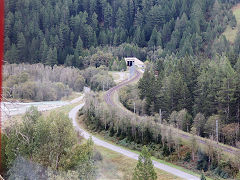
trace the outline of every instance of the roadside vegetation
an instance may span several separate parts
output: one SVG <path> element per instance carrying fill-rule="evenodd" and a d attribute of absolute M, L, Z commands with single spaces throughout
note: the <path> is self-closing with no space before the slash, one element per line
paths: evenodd
<path fill-rule="evenodd" d="M 141 179 L 155 180 L 157 179 L 157 175 L 154 169 L 154 167 L 151 159 L 151 155 L 149 151 L 145 145 L 142 150 L 140 155 L 139 156 L 137 165 L 134 170 L 133 176 L 133 180 L 143 180 Z"/>
<path fill-rule="evenodd" d="M 88 129 L 99 133 L 103 133 L 104 137 L 112 139 L 120 145 L 134 150 L 141 151 L 143 146 L 146 145 L 151 151 L 151 155 L 159 159 L 162 159 L 171 163 L 182 166 L 186 168 L 199 173 L 200 175 L 203 170 L 207 176 L 213 177 L 230 178 L 235 177 L 238 172 L 238 166 L 239 168 L 238 160 L 234 159 L 230 160 L 223 155 L 220 151 L 214 148 L 213 143 L 207 141 L 207 144 L 205 149 L 200 148 L 196 141 L 196 137 L 192 134 L 191 139 L 187 144 L 180 139 L 177 132 L 169 127 L 159 124 L 159 117 L 149 116 L 142 117 L 129 114 L 125 114 L 114 108 L 109 108 L 103 101 L 102 97 L 95 94 L 89 94 L 84 109 L 80 112 L 80 116 L 85 116 L 82 118 Z"/>
<path fill-rule="evenodd" d="M 113 179 L 130 180 L 133 178 L 133 174 L 134 170 L 137 165 L 137 161 L 133 159 L 127 157 L 118 153 L 105 148 L 100 146 L 95 146 L 96 150 L 101 153 L 102 160 L 97 162 L 98 170 L 99 173 L 98 176 L 99 179 L 109 179 L 109 180 Z M 156 168 L 155 167 L 155 171 L 159 180 L 176 180 L 181 179 L 163 171 Z"/>
<path fill-rule="evenodd" d="M 24 116 L 14 118 L 8 126 L 5 126 L 3 130 L 4 134 L 2 138 L 3 147 L 2 150 L 2 157 L 4 157 L 2 163 L 1 175 L 4 175 L 5 178 L 9 178 L 36 177 L 41 177 L 37 174 L 40 172 L 44 174 L 41 175 L 50 179 L 79 179 L 79 174 L 78 170 L 65 170 L 61 167 L 59 167 L 59 170 L 52 170 L 55 169 L 47 165 L 43 165 L 41 162 L 47 156 L 38 156 L 36 161 L 35 153 L 29 157 L 25 152 L 21 142 L 21 136 L 18 141 L 14 140 L 14 144 L 18 147 L 22 148 L 16 153 L 17 157 L 13 155 L 13 165 L 8 166 L 7 163 L 9 160 L 9 155 L 7 155 L 7 151 L 12 151 L 10 147 L 5 147 L 10 145 L 10 138 L 11 140 L 13 135 L 9 136 L 15 129 L 24 124 L 24 126 L 31 124 L 31 128 L 33 126 L 31 118 L 32 116 L 37 117 L 41 116 L 41 121 L 47 121 L 43 119 L 48 117 L 48 120 L 55 118 L 59 121 L 59 117 L 56 117 L 56 112 L 60 113 L 59 116 L 65 116 L 75 105 L 68 105 L 60 108 L 57 108 L 56 110 L 39 113 L 33 108 L 28 111 Z M 116 152 L 112 151 L 100 146 L 93 145 L 91 149 L 92 154 L 92 159 L 94 163 L 94 169 L 92 173 L 96 174 L 89 179 L 121 179 L 123 180 L 132 179 L 133 175 L 134 168 L 137 164 L 137 161 L 120 154 Z M 175 180 L 179 178 L 158 169 L 155 169 L 158 179 L 165 180 Z M 85 147 L 86 144 L 90 142 L 90 141 L 85 140 L 79 135 L 72 133 L 76 135 L 81 148 Z M 26 133 L 26 130 L 21 130 L 19 133 L 26 135 L 30 138 L 30 135 Z M 48 150 L 52 152 L 56 151 L 48 144 Z M 40 151 L 42 149 L 39 147 L 35 147 L 36 151 Z M 69 119 L 65 117 L 63 118 L 68 124 Z M 55 131 L 56 136 L 61 135 L 56 132 Z M 33 139 L 35 141 L 36 137 L 35 134 Z M 36 134 L 38 130 L 33 130 Z M 44 131 L 48 132 L 49 128 Z M 48 137 L 46 133 L 44 137 Z M 35 128 L 39 125 L 34 125 Z M 82 168 L 86 165 L 82 165 L 81 168 Z M 63 123 L 62 119 L 60 124 Z M 83 152 L 84 148 L 80 151 Z M 83 163 L 82 160 L 79 164 Z M 49 124 L 49 121 L 45 123 Z M 44 155 L 43 151 L 41 154 Z M 31 121 L 30 123 L 27 121 Z M 75 156 L 75 158 L 79 155 Z"/>
<path fill-rule="evenodd" d="M 46 116 L 42 116 L 41 113 L 36 110 L 36 108 L 32 107 L 26 113 L 23 117 L 21 122 L 18 122 L 4 131 L 2 135 L 1 160 L 1 174 L 3 174 L 5 178 L 12 179 L 36 178 L 39 179 L 55 179 L 58 177 L 73 177 L 70 179 L 94 179 L 97 169 L 95 165 L 93 143 L 91 139 L 84 143 L 80 135 L 75 132 L 71 121 L 65 114 L 53 112 Z"/>

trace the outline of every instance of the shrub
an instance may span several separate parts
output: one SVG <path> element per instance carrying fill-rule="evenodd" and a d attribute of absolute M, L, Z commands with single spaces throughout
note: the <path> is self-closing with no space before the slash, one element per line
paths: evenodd
<path fill-rule="evenodd" d="M 85 80 L 82 75 L 79 75 L 74 84 L 74 90 L 79 92 L 83 90 L 85 84 Z"/>
<path fill-rule="evenodd" d="M 95 151 L 93 156 L 93 160 L 96 161 L 102 161 L 103 159 L 102 155 L 99 151 Z"/>
<path fill-rule="evenodd" d="M 208 163 L 209 159 L 207 155 L 200 151 L 199 150 L 198 154 L 197 169 L 200 170 L 207 171 L 208 169 Z"/>
<path fill-rule="evenodd" d="M 191 153 L 189 152 L 187 152 L 186 155 L 183 160 L 187 162 L 190 162 L 191 158 Z"/>

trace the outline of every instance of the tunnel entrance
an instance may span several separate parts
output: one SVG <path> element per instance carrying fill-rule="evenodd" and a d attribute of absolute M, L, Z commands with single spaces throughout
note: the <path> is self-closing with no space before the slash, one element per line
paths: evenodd
<path fill-rule="evenodd" d="M 127 66 L 132 66 L 134 61 L 127 61 Z"/>

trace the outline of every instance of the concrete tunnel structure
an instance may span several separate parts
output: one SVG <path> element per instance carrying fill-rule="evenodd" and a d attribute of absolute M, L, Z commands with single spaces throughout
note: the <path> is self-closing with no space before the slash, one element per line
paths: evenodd
<path fill-rule="evenodd" d="M 140 68 L 144 68 L 144 63 L 135 57 L 127 57 L 129 58 L 125 58 L 126 65 L 129 67 L 133 66 L 133 64 L 138 67 Z"/>

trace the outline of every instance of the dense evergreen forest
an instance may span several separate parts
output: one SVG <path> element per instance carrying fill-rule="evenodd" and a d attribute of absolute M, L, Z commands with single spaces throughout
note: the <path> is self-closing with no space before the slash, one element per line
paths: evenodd
<path fill-rule="evenodd" d="M 237 145 L 239 139 L 239 130 L 240 116 L 240 64 L 240 58 L 233 66 L 227 57 L 223 56 L 218 57 L 213 60 L 202 60 L 203 62 L 199 63 L 198 59 L 187 57 L 179 59 L 170 55 L 168 58 L 158 60 L 153 68 L 159 73 L 157 76 L 153 70 L 146 71 L 143 77 L 138 84 L 139 92 L 139 99 L 143 99 L 144 109 L 143 114 L 145 113 L 151 115 L 158 113 L 161 108 L 163 112 L 163 116 L 169 124 L 172 124 L 176 127 L 188 132 L 195 128 L 197 134 L 205 137 L 209 137 L 213 136 L 215 139 L 216 125 L 216 120 L 219 120 L 219 130 L 220 134 L 219 141 L 233 145 Z M 179 116 L 184 113 L 184 121 Z"/>
<path fill-rule="evenodd" d="M 227 44 L 226 39 L 219 41 L 213 41 L 219 37 L 228 24 L 234 29 L 236 25 L 236 20 L 230 9 L 237 0 L 230 1 L 222 0 L 217 1 L 209 0 L 175 0 L 171 1 L 165 0 L 64 0 L 45 0 L 41 1 L 35 0 L 10 0 L 5 2 L 5 61 L 12 63 L 18 63 L 25 62 L 36 63 L 40 62 L 47 65 L 61 64 L 72 65 L 80 68 L 84 66 L 83 62 L 85 57 L 91 55 L 94 51 L 90 50 L 100 46 L 118 46 L 124 43 L 129 43 L 134 44 L 135 48 L 145 49 L 145 51 L 154 51 L 158 49 L 164 49 L 160 56 L 165 56 L 170 53 L 174 53 L 179 56 L 192 55 L 198 55 L 210 57 L 215 53 L 213 43 L 223 43 Z"/>

